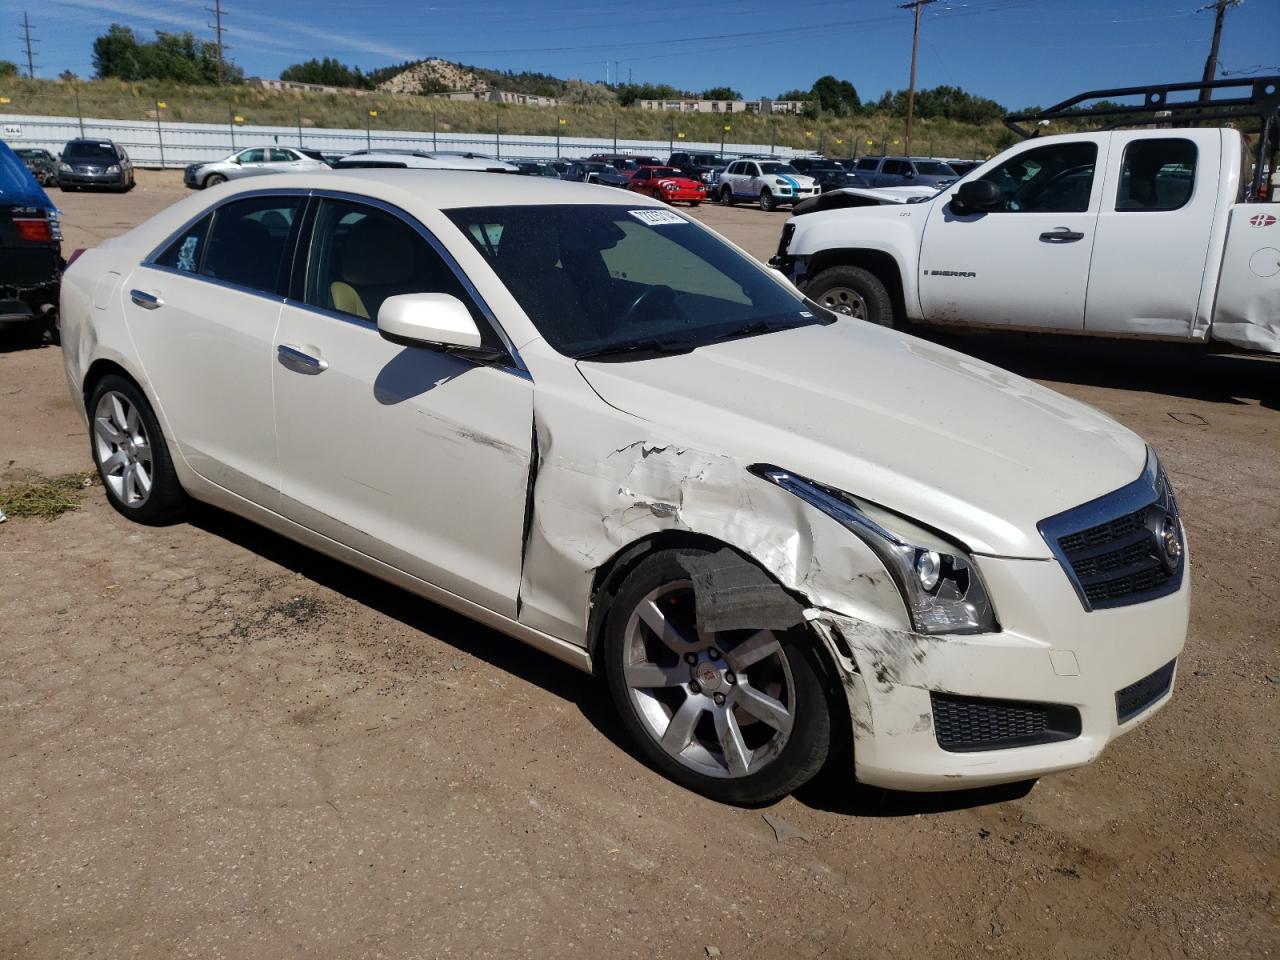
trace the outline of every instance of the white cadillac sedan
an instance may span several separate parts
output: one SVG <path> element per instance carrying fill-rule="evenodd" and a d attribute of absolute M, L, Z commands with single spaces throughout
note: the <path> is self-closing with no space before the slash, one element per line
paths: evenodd
<path fill-rule="evenodd" d="M 850 741 L 856 778 L 895 789 L 950 789 L 1026 779 L 1086 763 L 1169 700 L 1190 606 L 1184 534 L 1167 477 L 1145 442 L 1103 414 L 980 361 L 891 330 L 825 312 L 713 231 L 652 199 L 585 184 L 445 171 L 357 170 L 271 177 L 192 196 L 78 259 L 64 277 L 61 312 L 66 371 L 111 505 L 143 524 L 174 522 L 193 498 L 235 512 L 601 677 L 641 755 L 671 779 L 721 801 L 759 804 L 799 787 Z"/>

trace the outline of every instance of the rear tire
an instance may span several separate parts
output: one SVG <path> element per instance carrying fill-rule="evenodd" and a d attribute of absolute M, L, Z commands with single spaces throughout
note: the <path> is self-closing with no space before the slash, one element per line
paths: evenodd
<path fill-rule="evenodd" d="M 862 268 L 849 265 L 839 265 L 823 270 L 805 286 L 804 293 L 810 299 L 835 312 L 881 326 L 894 327 L 897 321 L 892 300 L 885 286 L 877 276 Z"/>
<path fill-rule="evenodd" d="M 110 505 L 129 520 L 147 525 L 168 524 L 180 518 L 188 504 L 154 412 L 139 388 L 126 378 L 110 373 L 98 382 L 89 398 L 91 452 Z"/>
<path fill-rule="evenodd" d="M 679 555 L 690 551 L 662 550 L 644 559 L 627 577 L 609 609 L 601 651 L 604 673 L 623 726 L 652 767 L 677 783 L 722 803 L 756 805 L 771 802 L 796 790 L 820 771 L 830 753 L 832 736 L 831 711 L 823 678 L 829 670 L 813 637 L 804 630 L 701 632 L 697 627 L 691 582 Z"/>

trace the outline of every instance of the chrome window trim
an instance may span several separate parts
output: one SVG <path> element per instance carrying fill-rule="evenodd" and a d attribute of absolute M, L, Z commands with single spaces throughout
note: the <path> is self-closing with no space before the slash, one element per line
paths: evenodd
<path fill-rule="evenodd" d="M 376 323 L 308 304 L 277 292 L 271 293 L 203 275 L 157 264 L 156 260 L 183 234 L 201 220 L 233 202 L 263 196 L 299 196 L 305 199 L 338 199 L 372 206 L 400 219 L 424 239 L 441 258 L 463 287 L 502 342 L 512 360 L 512 364 L 493 367 L 533 382 L 533 378 L 513 342 L 483 297 L 449 250 L 431 231 L 404 210 L 380 199 L 361 194 L 327 189 L 283 188 L 277 189 L 264 188 L 236 193 L 204 208 L 173 231 L 141 261 L 140 266 L 214 285 L 296 307 L 325 316 L 376 330 Z M 309 269 L 310 247 L 307 248 L 304 268 Z M 309 213 L 304 202 L 300 212 L 305 218 Z M 295 260 L 299 251 L 296 246 L 292 252 Z"/>
<path fill-rule="evenodd" d="M 1148 446 L 1146 463 L 1140 476 L 1124 487 L 1040 521 L 1037 525 L 1038 530 L 1071 583 L 1085 611 L 1089 612 L 1146 602 L 1177 592 L 1181 587 L 1186 566 L 1185 551 L 1185 536 L 1176 502 L 1166 476 L 1154 451 Z M 1088 598 L 1070 560 L 1060 545 L 1061 538 L 1110 522 L 1153 505 L 1160 505 L 1177 526 L 1184 551 L 1168 581 L 1156 589 L 1135 595 L 1133 601 L 1096 607 Z"/>

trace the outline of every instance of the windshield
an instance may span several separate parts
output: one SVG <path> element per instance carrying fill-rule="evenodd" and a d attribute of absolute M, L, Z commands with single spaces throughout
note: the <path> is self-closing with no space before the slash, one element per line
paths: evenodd
<path fill-rule="evenodd" d="M 551 346 L 566 356 L 638 359 L 645 353 L 687 351 L 720 340 L 830 321 L 830 317 L 818 316 L 800 296 L 770 277 L 760 266 L 708 231 L 668 209 L 653 207 L 634 209 L 612 205 L 529 205 L 525 206 L 464 208 L 444 211 L 484 257 Z"/>
<path fill-rule="evenodd" d="M 763 174 L 799 174 L 798 170 L 788 164 L 776 162 L 764 162 L 759 165 Z"/>
<path fill-rule="evenodd" d="M 918 161 L 913 161 L 918 174 L 922 175 L 937 176 L 956 176 L 955 171 L 945 163 L 938 161 Z"/>
<path fill-rule="evenodd" d="M 63 152 L 63 159 L 116 161 L 117 158 L 112 144 L 103 142 L 74 141 L 67 144 Z"/>
<path fill-rule="evenodd" d="M 50 154 L 46 151 L 42 149 L 37 149 L 28 148 L 24 149 L 19 149 L 15 151 L 18 156 L 28 159 L 52 159 Z"/>

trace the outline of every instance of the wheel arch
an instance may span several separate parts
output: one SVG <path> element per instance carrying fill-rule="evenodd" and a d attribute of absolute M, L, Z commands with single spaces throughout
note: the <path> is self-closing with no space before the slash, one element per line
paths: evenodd
<path fill-rule="evenodd" d="M 891 299 L 896 315 L 903 318 L 914 317 L 914 312 L 907 311 L 907 300 L 902 267 L 895 256 L 887 251 L 868 248 L 835 248 L 821 251 L 809 258 L 806 273 L 806 285 L 822 272 L 834 266 L 853 266 L 867 270 L 883 283 Z"/>

